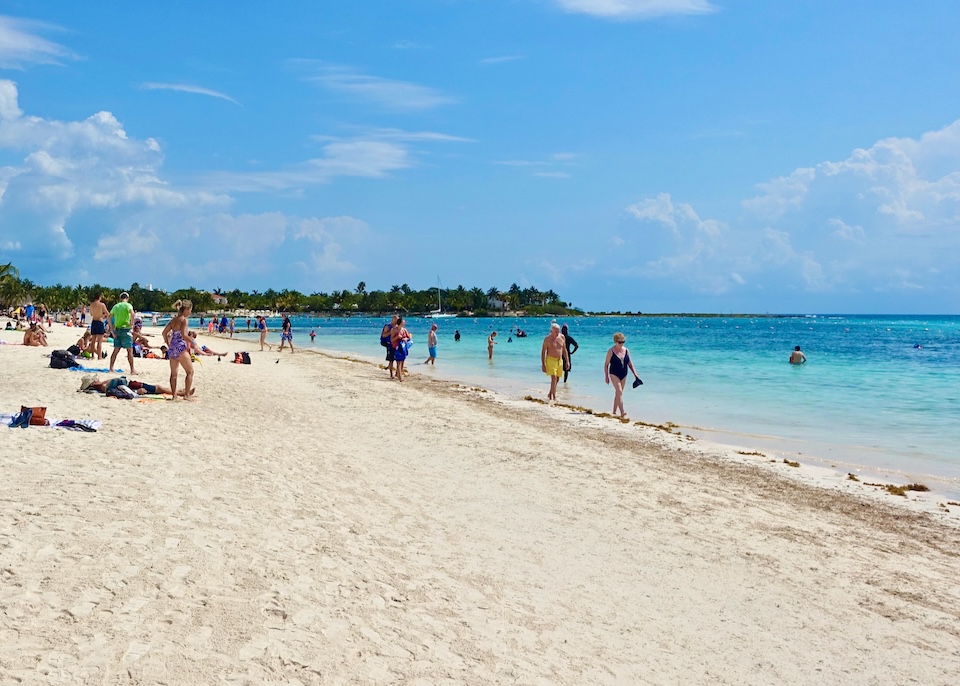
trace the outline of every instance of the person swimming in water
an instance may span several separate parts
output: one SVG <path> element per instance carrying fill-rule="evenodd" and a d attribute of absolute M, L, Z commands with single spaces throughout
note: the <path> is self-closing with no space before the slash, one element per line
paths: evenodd
<path fill-rule="evenodd" d="M 789 359 L 789 363 L 797 365 L 806 363 L 806 358 L 803 352 L 801 352 L 801 348 L 798 344 L 791 353 Z"/>

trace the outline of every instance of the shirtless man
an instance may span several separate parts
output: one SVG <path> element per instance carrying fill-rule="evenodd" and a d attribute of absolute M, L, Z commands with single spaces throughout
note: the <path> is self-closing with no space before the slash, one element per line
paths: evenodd
<path fill-rule="evenodd" d="M 561 332 L 560 325 L 555 322 L 551 324 L 550 333 L 544 338 L 541 351 L 541 361 L 542 371 L 550 377 L 550 391 L 547 398 L 552 401 L 556 401 L 556 392 L 559 379 L 563 377 L 565 368 L 569 366 L 569 356 L 567 351 L 565 338 Z"/>
<path fill-rule="evenodd" d="M 89 308 L 91 320 L 90 328 L 91 338 L 91 344 L 88 348 L 96 360 L 103 358 L 102 349 L 102 345 L 103 339 L 106 333 L 106 322 L 109 316 L 109 312 L 102 300 L 102 294 L 98 293 L 91 302 Z"/>
<path fill-rule="evenodd" d="M 801 350 L 800 346 L 795 346 L 794 351 L 790 353 L 789 364 L 804 364 L 806 361 L 806 357 Z"/>
<path fill-rule="evenodd" d="M 428 357 L 423 364 L 435 364 L 438 339 L 437 334 L 438 324 L 433 323 L 428 334 L 428 339 L 427 343 L 428 347 Z"/>

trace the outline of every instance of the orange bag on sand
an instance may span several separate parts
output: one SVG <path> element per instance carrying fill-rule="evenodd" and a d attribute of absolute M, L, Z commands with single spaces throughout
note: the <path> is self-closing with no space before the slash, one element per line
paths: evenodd
<path fill-rule="evenodd" d="M 32 415 L 29 423 L 32 426 L 48 426 L 50 421 L 45 418 L 46 407 L 40 407 L 28 408 L 24 406 L 21 406 L 21 412 L 22 412 L 28 409 L 32 409 Z"/>

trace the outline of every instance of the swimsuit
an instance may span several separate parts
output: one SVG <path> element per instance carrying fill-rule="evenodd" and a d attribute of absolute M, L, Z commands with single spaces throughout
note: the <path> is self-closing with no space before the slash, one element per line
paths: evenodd
<path fill-rule="evenodd" d="M 189 349 L 179 330 L 175 330 L 171 335 L 167 353 L 167 358 L 171 360 L 179 359 L 178 358 Z"/>
<path fill-rule="evenodd" d="M 623 380 L 626 378 L 630 362 L 629 352 L 625 351 L 622 361 L 615 352 L 611 353 L 611 359 L 609 365 L 609 374 Z"/>
<path fill-rule="evenodd" d="M 393 349 L 393 354 L 395 361 L 402 362 L 406 359 L 409 347 L 409 339 L 405 338 L 403 334 L 406 334 L 405 330 L 399 339 L 398 337 L 397 347 Z"/>
<path fill-rule="evenodd" d="M 105 322 L 100 320 L 95 320 L 91 322 L 90 328 L 92 335 L 104 335 L 106 331 Z"/>
<path fill-rule="evenodd" d="M 550 356 L 546 356 L 545 364 L 546 372 L 550 377 L 563 377 L 563 360 L 560 358 Z"/>

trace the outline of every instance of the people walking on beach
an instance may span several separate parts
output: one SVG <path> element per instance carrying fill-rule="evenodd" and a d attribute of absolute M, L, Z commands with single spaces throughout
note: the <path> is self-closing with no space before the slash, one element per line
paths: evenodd
<path fill-rule="evenodd" d="M 438 339 L 437 334 L 438 324 L 433 323 L 428 334 L 428 358 L 424 362 L 424 364 L 435 364 Z"/>
<path fill-rule="evenodd" d="M 561 333 L 564 337 L 565 341 L 565 346 L 567 353 L 566 363 L 564 367 L 563 382 L 566 383 L 568 378 L 569 373 L 572 369 L 572 355 L 578 350 L 579 346 L 575 339 L 569 334 L 569 330 L 567 325 L 563 325 L 561 329 Z"/>
<path fill-rule="evenodd" d="M 387 367 L 392 380 L 394 376 L 395 360 L 392 342 L 392 330 L 397 324 L 399 316 L 395 314 L 391 317 L 391 321 L 383 326 L 380 337 L 380 343 L 386 350 L 386 355 Z"/>
<path fill-rule="evenodd" d="M 90 302 L 90 309 L 91 321 L 90 328 L 92 345 L 88 348 L 95 358 L 99 360 L 103 357 L 102 350 L 102 345 L 104 337 L 106 333 L 106 322 L 109 316 L 109 312 L 102 300 L 102 294 L 98 293 L 94 299 Z"/>
<path fill-rule="evenodd" d="M 285 343 L 289 343 L 290 351 L 291 353 L 295 352 L 293 342 L 292 325 L 288 315 L 284 315 L 282 323 L 281 337 L 281 341 L 278 352 L 283 350 Z"/>
<path fill-rule="evenodd" d="M 488 337 L 487 342 L 488 355 L 488 359 L 492 361 L 493 355 L 494 346 L 497 343 L 495 339 L 497 335 L 497 331 L 493 331 Z"/>
<path fill-rule="evenodd" d="M 398 317 L 396 323 L 392 328 L 390 334 L 394 360 L 396 364 L 396 377 L 398 381 L 403 381 L 403 377 L 405 362 L 412 337 L 405 327 L 403 317 Z"/>
<path fill-rule="evenodd" d="M 129 366 L 129 374 L 135 375 L 134 364 L 132 326 L 134 315 L 134 309 L 129 302 L 129 293 L 123 292 L 120 296 L 120 301 L 110 310 L 110 317 L 114 340 L 114 349 L 109 362 L 109 371 L 113 372 L 116 359 L 121 349 L 126 349 Z"/>
<path fill-rule="evenodd" d="M 170 390 L 173 400 L 177 400 L 177 385 L 179 368 L 183 368 L 185 375 L 183 394 L 185 400 L 191 401 L 194 370 L 190 354 L 189 316 L 192 312 L 192 303 L 188 300 L 178 300 L 175 304 L 178 313 L 163 329 L 162 335 L 167 347 L 166 355 L 170 365 Z"/>
<path fill-rule="evenodd" d="M 614 385 L 614 393 L 613 414 L 615 415 L 619 412 L 622 419 L 627 419 L 623 403 L 623 392 L 628 371 L 632 372 L 635 377 L 639 378 L 631 359 L 628 350 L 625 346 L 625 337 L 623 333 L 618 332 L 613 335 L 614 344 L 607 352 L 604 364 L 605 383 Z"/>
<path fill-rule="evenodd" d="M 231 317 L 230 321 L 229 322 L 229 332 L 230 338 L 234 338 L 233 337 L 235 330 L 235 317 Z"/>
<path fill-rule="evenodd" d="M 552 322 L 550 328 L 550 333 L 544 338 L 541 350 L 541 363 L 542 371 L 550 377 L 550 390 L 548 396 L 549 401 L 556 401 L 556 392 L 559 379 L 563 376 L 564 370 L 569 363 L 569 356 L 567 352 L 566 343 L 559 324 Z"/>
<path fill-rule="evenodd" d="M 789 364 L 803 364 L 806 362 L 806 358 L 799 345 L 797 345 L 791 353 L 789 359 Z"/>
<path fill-rule="evenodd" d="M 265 344 L 269 350 L 272 351 L 272 345 L 266 342 L 266 338 L 268 331 L 265 317 L 258 315 L 256 319 L 258 328 L 260 333 L 260 341 L 261 351 L 263 351 Z"/>

